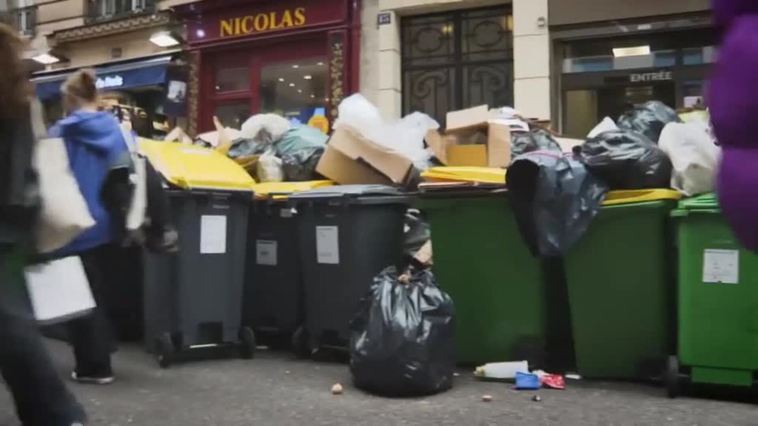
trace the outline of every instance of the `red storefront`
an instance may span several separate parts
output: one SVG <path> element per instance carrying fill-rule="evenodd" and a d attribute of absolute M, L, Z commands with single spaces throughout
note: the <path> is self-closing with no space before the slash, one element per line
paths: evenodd
<path fill-rule="evenodd" d="M 212 117 L 217 115 L 225 125 L 238 128 L 250 114 L 272 112 L 303 121 L 322 108 L 330 119 L 336 115 L 336 107 L 345 96 L 358 90 L 359 70 L 360 0 L 207 0 L 180 7 L 176 11 L 184 19 L 190 54 L 189 105 L 190 131 L 205 131 L 213 128 Z"/>

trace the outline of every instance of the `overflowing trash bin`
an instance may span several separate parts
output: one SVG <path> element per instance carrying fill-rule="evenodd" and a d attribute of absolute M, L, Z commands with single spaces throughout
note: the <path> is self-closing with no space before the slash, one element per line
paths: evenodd
<path fill-rule="evenodd" d="M 505 189 L 470 189 L 431 190 L 421 193 L 420 206 L 431 226 L 434 261 L 433 269 L 441 288 L 450 295 L 454 302 L 456 311 L 456 350 L 457 362 L 465 364 L 478 364 L 495 361 L 529 360 L 531 366 L 544 363 L 546 343 L 546 290 L 540 261 L 532 255 L 522 240 Z"/>
<path fill-rule="evenodd" d="M 670 190 L 610 191 L 604 205 L 582 239 L 566 255 L 565 264 L 577 367 L 579 374 L 587 378 L 648 379 L 660 377 L 667 357 L 673 347 L 673 287 L 674 271 L 670 244 L 669 215 L 680 197 L 680 193 Z"/>
<path fill-rule="evenodd" d="M 302 298 L 302 271 L 299 250 L 299 237 L 296 210 L 287 203 L 290 194 L 333 184 L 329 181 L 310 181 L 308 182 L 271 182 L 254 185 L 255 198 L 250 209 L 248 229 L 248 245 L 242 313 L 242 324 L 251 328 L 255 331 L 258 342 L 274 348 L 282 348 L 288 346 L 292 334 L 303 321 Z"/>
<path fill-rule="evenodd" d="M 245 171 L 225 156 L 201 147 L 146 141 L 141 141 L 140 149 L 166 181 L 174 223 L 179 234 L 179 250 L 172 254 L 147 254 L 144 262 L 145 272 L 144 306 L 145 322 L 145 342 L 149 351 L 153 352 L 162 367 L 167 367 L 182 355 L 195 349 L 224 348 L 237 349 L 242 357 L 252 357 L 256 343 L 252 329 L 241 326 L 241 306 L 246 255 L 248 217 L 253 181 Z"/>
<path fill-rule="evenodd" d="M 707 194 L 681 201 L 671 215 L 675 218 L 678 274 L 678 341 L 676 355 L 670 356 L 667 368 L 666 383 L 669 396 L 677 397 L 683 384 L 692 383 L 750 387 L 754 385 L 758 366 L 758 328 L 756 305 L 758 298 L 758 255 L 742 248 L 722 215 L 715 195 Z"/>
<path fill-rule="evenodd" d="M 304 291 L 305 323 L 293 335 L 293 349 L 300 355 L 306 356 L 319 349 L 347 350 L 350 338 L 349 323 L 356 312 L 359 302 L 372 285 L 374 277 L 388 266 L 400 266 L 403 254 L 403 228 L 405 212 L 410 201 L 409 196 L 392 187 L 380 185 L 345 185 L 318 189 L 295 194 L 289 197 L 290 205 L 297 209 L 299 217 L 300 246 Z"/>

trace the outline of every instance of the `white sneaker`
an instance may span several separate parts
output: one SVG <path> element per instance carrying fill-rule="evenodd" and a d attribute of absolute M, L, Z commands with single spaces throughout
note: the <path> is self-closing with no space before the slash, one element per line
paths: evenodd
<path fill-rule="evenodd" d="M 71 375 L 71 379 L 76 382 L 84 384 L 107 385 L 112 383 L 115 381 L 115 377 L 111 375 L 109 376 L 96 377 L 92 376 L 79 376 L 76 371 L 72 371 Z"/>

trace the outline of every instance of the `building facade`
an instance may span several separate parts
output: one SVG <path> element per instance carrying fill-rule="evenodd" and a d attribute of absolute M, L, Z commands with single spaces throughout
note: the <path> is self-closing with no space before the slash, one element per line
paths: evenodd
<path fill-rule="evenodd" d="M 553 85 L 552 89 L 554 126 L 565 134 L 574 137 L 584 137 L 591 128 L 605 116 L 615 118 L 630 105 L 652 100 L 659 100 L 674 108 L 702 106 L 709 68 L 716 58 L 716 38 L 711 23 L 710 0 L 663 1 L 655 0 L 549 0 L 549 8 L 551 45 L 553 50 Z"/>
<path fill-rule="evenodd" d="M 548 1 L 541 0 L 364 0 L 362 27 L 362 58 L 361 91 L 378 105 L 388 117 L 398 117 L 413 110 L 422 110 L 443 122 L 446 111 L 484 104 L 495 106 L 513 105 L 526 116 L 547 120 L 551 119 L 550 87 L 551 56 L 548 27 Z"/>

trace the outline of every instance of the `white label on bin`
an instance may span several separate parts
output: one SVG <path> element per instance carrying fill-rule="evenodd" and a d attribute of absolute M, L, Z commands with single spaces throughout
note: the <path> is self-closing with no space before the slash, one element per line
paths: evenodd
<path fill-rule="evenodd" d="M 340 263 L 339 248 L 339 243 L 338 226 L 316 226 L 317 263 L 322 264 L 331 264 L 335 265 Z"/>
<path fill-rule="evenodd" d="M 703 283 L 738 284 L 739 280 L 739 250 L 705 249 L 704 254 Z"/>
<path fill-rule="evenodd" d="M 224 254 L 227 250 L 227 218 L 223 215 L 201 215 L 200 254 Z"/>
<path fill-rule="evenodd" d="M 258 265 L 273 266 L 277 266 L 277 241 L 269 240 L 256 240 L 256 262 Z"/>

